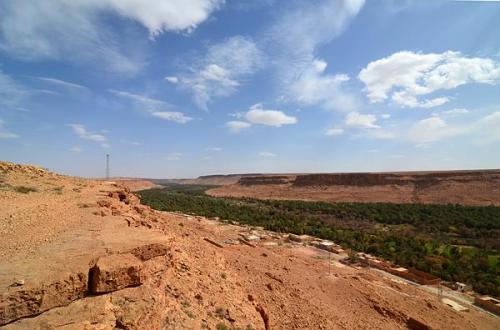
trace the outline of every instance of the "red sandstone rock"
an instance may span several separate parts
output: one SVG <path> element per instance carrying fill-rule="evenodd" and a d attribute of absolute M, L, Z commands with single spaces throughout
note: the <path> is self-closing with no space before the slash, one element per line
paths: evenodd
<path fill-rule="evenodd" d="M 99 258 L 95 266 L 90 269 L 89 274 L 89 289 L 90 293 L 95 294 L 110 292 L 122 289 L 127 287 L 140 285 L 143 281 L 142 270 L 142 264 L 133 254 L 128 253 L 126 254 L 118 254 Z"/>
<path fill-rule="evenodd" d="M 137 258 L 143 261 L 145 261 L 151 259 L 155 257 L 167 255 L 169 253 L 169 249 L 166 245 L 157 243 L 153 243 L 135 248 L 129 252 L 132 254 Z"/>

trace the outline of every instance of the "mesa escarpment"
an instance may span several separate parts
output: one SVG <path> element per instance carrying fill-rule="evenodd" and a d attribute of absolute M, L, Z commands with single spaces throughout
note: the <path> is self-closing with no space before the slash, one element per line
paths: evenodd
<path fill-rule="evenodd" d="M 478 182 L 500 182 L 500 171 L 458 171 L 460 172 L 408 173 L 350 173 L 328 174 L 313 174 L 297 175 L 292 185 L 300 187 L 307 186 L 330 186 L 334 185 L 355 186 L 398 185 L 414 185 L 423 188 L 438 184 L 444 181 L 461 183 Z"/>
<path fill-rule="evenodd" d="M 452 327 L 458 329 L 498 329 L 498 320 L 473 308 L 467 313 L 460 313 L 439 302 L 435 296 L 407 283 L 390 280 L 374 272 L 336 264 L 329 267 L 318 251 L 282 240 L 273 245 L 271 240 L 249 244 L 240 243 L 241 234 L 250 232 L 256 228 L 224 224 L 201 217 L 155 211 L 141 204 L 136 196 L 118 183 L 61 176 L 38 168 L 0 162 L 0 233 L 0 327 L 7 329 L 201 329 L 246 329 L 338 329 L 342 328 L 401 329 L 415 323 L 441 329 Z M 267 233 L 269 237 L 282 237 L 275 233 Z"/>
<path fill-rule="evenodd" d="M 500 205 L 500 170 L 472 171 L 413 172 L 402 173 L 353 173 L 281 175 L 277 176 L 269 175 L 246 177 L 241 178 L 236 184 L 211 189 L 206 193 L 215 196 L 251 197 L 269 199 L 285 199 L 312 200 L 334 202 L 383 202 L 406 203 L 430 203 L 443 204 L 454 203 L 468 205 Z"/>
<path fill-rule="evenodd" d="M 244 186 L 262 185 L 277 184 L 277 185 L 284 184 L 288 184 L 294 182 L 294 176 L 276 175 L 263 175 L 261 176 L 255 176 L 243 177 L 239 179 L 238 184 Z"/>

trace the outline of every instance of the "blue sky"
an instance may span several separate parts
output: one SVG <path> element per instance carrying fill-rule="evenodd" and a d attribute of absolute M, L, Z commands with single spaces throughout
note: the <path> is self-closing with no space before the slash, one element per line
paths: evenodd
<path fill-rule="evenodd" d="M 37 164 L 67 174 L 98 177 L 104 175 L 105 153 L 111 154 L 111 175 L 163 178 L 186 177 L 219 173 L 377 171 L 500 168 L 500 1 L 325 0 L 225 0 L 103 0 L 47 1 L 23 0 L 19 1 L 0 1 L 0 160 Z"/>

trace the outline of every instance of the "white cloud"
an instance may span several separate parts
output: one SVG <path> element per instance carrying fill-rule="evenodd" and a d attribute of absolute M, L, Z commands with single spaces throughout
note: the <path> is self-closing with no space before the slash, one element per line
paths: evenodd
<path fill-rule="evenodd" d="M 318 105 L 327 110 L 354 111 L 357 107 L 357 102 L 353 95 L 345 91 L 342 85 L 350 79 L 346 74 L 341 74 L 329 75 L 324 73 L 328 63 L 322 60 L 316 59 L 299 74 L 298 78 L 290 83 L 288 94 L 287 98 L 301 105 L 308 106 L 314 106 Z"/>
<path fill-rule="evenodd" d="M 390 119 L 391 117 L 391 115 L 389 114 L 381 114 L 381 117 L 384 119 Z"/>
<path fill-rule="evenodd" d="M 207 19 L 210 14 L 222 5 L 223 0 L 171 0 L 167 1 L 147 0 L 53 0 L 49 1 L 26 0 L 22 1 L 3 1 L 0 5 L 0 49 L 14 57 L 28 60 L 51 59 L 61 59 L 73 61 L 85 61 L 102 62 L 112 71 L 135 73 L 142 64 L 122 54 L 116 45 L 116 33 L 105 26 L 101 19 L 104 14 L 111 14 L 135 21 L 147 29 L 151 38 L 167 31 L 190 31 Z"/>
<path fill-rule="evenodd" d="M 174 76 L 168 76 L 164 78 L 166 79 L 164 80 L 166 80 L 171 83 L 176 84 L 180 81 L 179 80 L 178 77 Z"/>
<path fill-rule="evenodd" d="M 233 94 L 241 83 L 242 78 L 257 71 L 262 66 L 262 53 L 251 39 L 240 36 L 234 36 L 222 42 L 209 47 L 204 57 L 197 60 L 177 76 L 181 88 L 189 90 L 193 95 L 194 102 L 202 109 L 206 110 L 209 103 L 216 97 L 224 97 Z"/>
<path fill-rule="evenodd" d="M 173 152 L 169 154 L 165 157 L 166 160 L 171 161 L 177 161 L 182 159 L 183 154 L 178 152 Z"/>
<path fill-rule="evenodd" d="M 19 138 L 19 135 L 16 134 L 11 132 L 4 126 L 5 124 L 5 123 L 1 118 L 0 121 L 0 139 L 6 139 Z"/>
<path fill-rule="evenodd" d="M 94 133 L 87 131 L 84 125 L 80 124 L 68 124 L 65 126 L 71 127 L 74 133 L 83 139 L 95 142 L 99 142 L 104 148 L 105 142 L 107 142 L 107 137 L 101 134 Z"/>
<path fill-rule="evenodd" d="M 275 154 L 271 152 L 266 151 L 262 151 L 261 153 L 260 151 L 258 155 L 261 157 L 276 157 L 276 154 Z"/>
<path fill-rule="evenodd" d="M 180 112 L 165 112 L 161 111 L 163 112 L 154 112 L 150 114 L 154 117 L 156 117 L 162 119 L 179 123 L 184 124 L 194 119 Z"/>
<path fill-rule="evenodd" d="M 147 0 L 94 0 L 90 6 L 99 6 L 104 9 L 112 10 L 123 16 L 137 21 L 146 27 L 153 37 L 167 31 L 174 31 L 191 30 L 201 23 L 206 20 L 211 12 L 219 8 L 225 2 L 222 0 L 171 0 L 167 1 Z M 89 3 L 89 1 L 85 0 L 84 3 Z"/>
<path fill-rule="evenodd" d="M 329 128 L 331 129 L 327 129 L 327 131 L 325 133 L 326 136 L 336 136 L 344 134 L 344 129 L 340 128 Z"/>
<path fill-rule="evenodd" d="M 412 125 L 408 133 L 408 137 L 411 141 L 419 143 L 427 143 L 434 142 L 440 140 L 444 138 L 455 136 L 465 133 L 471 129 L 467 128 L 449 125 L 445 120 L 437 116 L 433 116 L 419 121 Z"/>
<path fill-rule="evenodd" d="M 88 90 L 88 88 L 82 85 L 62 80 L 53 78 L 45 77 L 35 77 L 38 79 L 42 81 L 50 83 L 67 89 L 72 90 Z"/>
<path fill-rule="evenodd" d="M 222 148 L 218 147 L 211 147 L 204 149 L 207 151 L 218 152 L 222 151 Z"/>
<path fill-rule="evenodd" d="M 497 84 L 500 80 L 500 64 L 489 58 L 472 58 L 463 56 L 458 52 L 448 51 L 440 54 L 436 53 L 425 54 L 403 51 L 369 63 L 359 74 L 359 79 L 365 84 L 368 99 L 372 102 L 381 102 L 386 100 L 390 97 L 394 102 L 402 106 L 429 108 L 443 105 L 450 100 L 446 97 L 438 97 L 429 99 L 419 100 L 420 98 L 441 90 L 450 90 L 465 84 L 470 83 Z"/>
<path fill-rule="evenodd" d="M 226 127 L 228 127 L 231 133 L 238 133 L 243 130 L 248 128 L 251 127 L 251 124 L 246 122 L 240 121 L 228 121 L 230 122 L 226 122 Z"/>
<path fill-rule="evenodd" d="M 263 108 L 262 104 L 258 103 L 250 107 L 249 111 L 242 115 L 236 117 L 239 118 L 243 117 L 249 122 L 243 121 L 232 121 L 226 122 L 226 128 L 227 126 L 232 133 L 237 133 L 252 126 L 252 124 L 257 124 L 276 127 L 280 127 L 284 125 L 294 124 L 297 123 L 297 118 L 287 115 L 281 111 L 275 110 L 267 110 Z"/>
<path fill-rule="evenodd" d="M 361 114 L 357 112 L 349 112 L 345 118 L 345 125 L 348 127 L 360 128 L 365 129 L 369 129 L 380 128 L 380 126 L 376 125 L 376 119 L 375 115 L 369 114 Z"/>
<path fill-rule="evenodd" d="M 281 127 L 283 125 L 288 125 L 297 123 L 297 118 L 287 115 L 281 111 L 273 110 L 264 110 L 261 104 L 254 104 L 246 114 L 245 117 L 250 123 L 277 127 Z"/>
<path fill-rule="evenodd" d="M 468 114 L 470 111 L 464 108 L 456 108 L 454 109 L 448 110 L 443 112 L 443 114 L 454 117 L 457 116 Z"/>

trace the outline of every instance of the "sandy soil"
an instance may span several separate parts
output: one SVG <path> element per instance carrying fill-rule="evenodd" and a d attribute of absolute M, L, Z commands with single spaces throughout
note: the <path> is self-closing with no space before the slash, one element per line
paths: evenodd
<path fill-rule="evenodd" d="M 457 312 L 437 300 L 435 296 L 415 286 L 385 278 L 372 271 L 344 266 L 329 266 L 314 249 L 288 243 L 273 234 L 251 246 L 239 243 L 239 234 L 253 229 L 247 227 L 223 224 L 200 217 L 158 212 L 141 205 L 134 196 L 121 186 L 113 183 L 63 177 L 31 167 L 0 163 L 0 177 L 2 181 L 0 192 L 0 228 L 2 236 L 0 243 L 0 320 L 7 322 L 6 329 L 145 329 L 221 329 L 223 324 L 232 329 L 264 329 L 267 320 L 267 329 L 406 329 L 411 317 L 435 329 L 500 329 L 499 319 L 474 309 L 467 312 Z M 142 285 L 95 296 L 78 290 L 79 281 L 85 290 L 87 272 L 97 258 L 109 255 L 119 255 L 151 243 L 167 245 L 170 252 L 143 262 L 144 279 Z M 15 191 L 20 186 L 36 188 L 37 192 L 23 193 Z"/>

